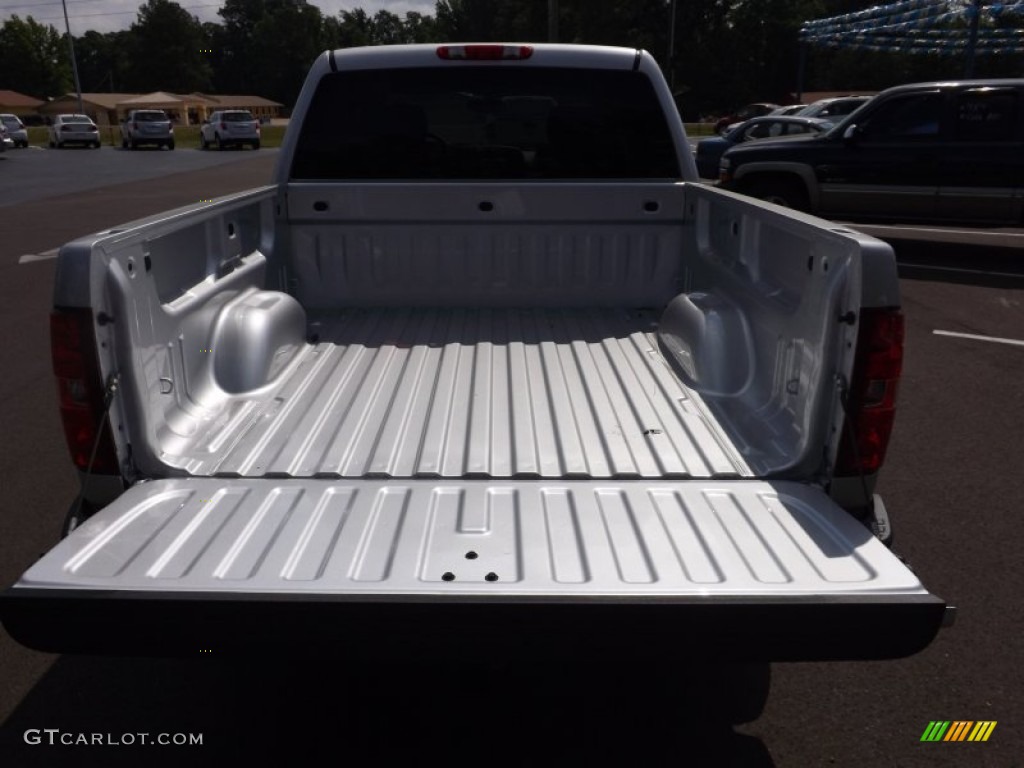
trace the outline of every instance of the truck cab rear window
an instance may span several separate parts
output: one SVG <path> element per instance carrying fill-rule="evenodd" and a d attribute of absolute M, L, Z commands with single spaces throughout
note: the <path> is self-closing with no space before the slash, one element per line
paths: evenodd
<path fill-rule="evenodd" d="M 307 180 L 352 179 L 586 179 L 679 178 L 680 174 L 669 129 L 650 81 L 640 72 L 531 67 L 457 66 L 450 67 L 336 72 L 322 78 L 305 119 L 293 161 L 291 178 Z"/>

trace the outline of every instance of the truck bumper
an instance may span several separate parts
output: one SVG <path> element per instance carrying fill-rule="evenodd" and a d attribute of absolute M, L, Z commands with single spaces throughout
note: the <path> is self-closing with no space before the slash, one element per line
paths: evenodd
<path fill-rule="evenodd" d="M 220 593 L 120 593 L 12 588 L 2 598 L 4 627 L 21 644 L 46 652 L 166 656 L 333 653 L 359 658 L 397 657 L 418 660 L 516 654 L 579 655 L 684 655 L 726 660 L 771 661 L 891 659 L 918 653 L 933 640 L 947 610 L 942 600 L 930 595 L 822 599 L 806 598 L 685 597 L 649 599 L 511 599 L 401 598 L 322 596 L 255 597 Z"/>

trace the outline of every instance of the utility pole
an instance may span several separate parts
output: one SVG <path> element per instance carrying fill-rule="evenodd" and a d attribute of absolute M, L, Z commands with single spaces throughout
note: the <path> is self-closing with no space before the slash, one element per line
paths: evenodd
<path fill-rule="evenodd" d="M 970 26 L 969 33 L 969 40 L 966 54 L 965 75 L 966 80 L 974 77 L 974 70 L 976 49 L 978 36 L 981 11 L 981 0 L 973 0 L 972 4 L 968 10 Z"/>
<path fill-rule="evenodd" d="M 666 62 L 668 69 L 670 90 L 674 90 L 675 71 L 674 64 L 674 56 L 676 17 L 676 0 L 671 0 L 670 9 L 669 42 L 667 62 Z"/>
<path fill-rule="evenodd" d="M 66 27 L 66 32 L 68 40 L 71 60 L 75 87 L 77 96 L 79 114 L 84 114 L 84 108 L 82 100 L 82 95 L 73 43 L 73 39 L 71 34 L 66 5 L 66 0 L 62 0 L 63 9 Z"/>
<path fill-rule="evenodd" d="M 553 43 L 558 42 L 558 0 L 548 0 L 548 42 Z"/>
<path fill-rule="evenodd" d="M 799 57 L 798 62 L 797 85 L 796 99 L 798 103 L 802 103 L 803 99 L 804 81 L 805 76 L 806 58 L 807 43 L 801 40 L 799 44 Z"/>

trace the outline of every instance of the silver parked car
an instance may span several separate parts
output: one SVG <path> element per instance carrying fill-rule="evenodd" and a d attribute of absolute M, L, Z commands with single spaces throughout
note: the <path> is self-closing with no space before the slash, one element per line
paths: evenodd
<path fill-rule="evenodd" d="M 261 136 L 259 123 L 247 110 L 225 110 L 212 113 L 209 118 L 201 125 L 200 144 L 202 149 L 207 149 L 213 144 L 219 149 L 232 145 L 241 146 L 247 144 L 251 145 L 254 149 L 259 149 Z"/>
<path fill-rule="evenodd" d="M 28 136 L 26 128 L 18 116 L 13 114 L 0 114 L 0 122 L 15 147 L 28 148 Z"/>
<path fill-rule="evenodd" d="M 787 116 L 796 115 L 808 106 L 804 104 L 794 104 L 792 105 L 782 106 L 768 114 L 771 116 Z"/>
<path fill-rule="evenodd" d="M 770 138 L 781 138 L 821 133 L 832 128 L 834 123 L 822 119 L 787 116 L 769 115 L 750 119 L 731 128 L 722 136 L 705 138 L 695 144 L 694 155 L 700 178 L 713 179 L 718 177 L 720 160 L 724 153 L 733 147 L 748 141 Z"/>
<path fill-rule="evenodd" d="M 131 110 L 121 121 L 121 140 L 123 149 L 134 149 L 145 144 L 154 144 L 159 148 L 165 146 L 172 151 L 175 146 L 173 126 L 170 117 L 162 110 L 149 109 L 145 110 Z"/>
<path fill-rule="evenodd" d="M 837 122 L 836 118 L 850 114 L 867 102 L 871 100 L 872 96 L 846 96 L 828 98 L 817 101 L 795 113 L 797 116 L 827 119 Z"/>
<path fill-rule="evenodd" d="M 62 148 L 68 144 L 78 143 L 98 149 L 101 144 L 99 131 L 96 125 L 87 115 L 79 114 L 58 114 L 49 128 L 49 147 L 54 148 Z"/>

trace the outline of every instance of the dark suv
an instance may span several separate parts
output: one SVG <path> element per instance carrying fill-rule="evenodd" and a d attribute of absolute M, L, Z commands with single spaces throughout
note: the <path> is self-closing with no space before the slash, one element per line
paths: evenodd
<path fill-rule="evenodd" d="M 719 182 L 725 188 L 826 217 L 856 220 L 884 220 L 1020 224 L 1024 219 L 1024 79 L 912 84 L 885 90 L 826 133 L 808 139 L 764 140 L 731 149 L 722 157 Z"/>

